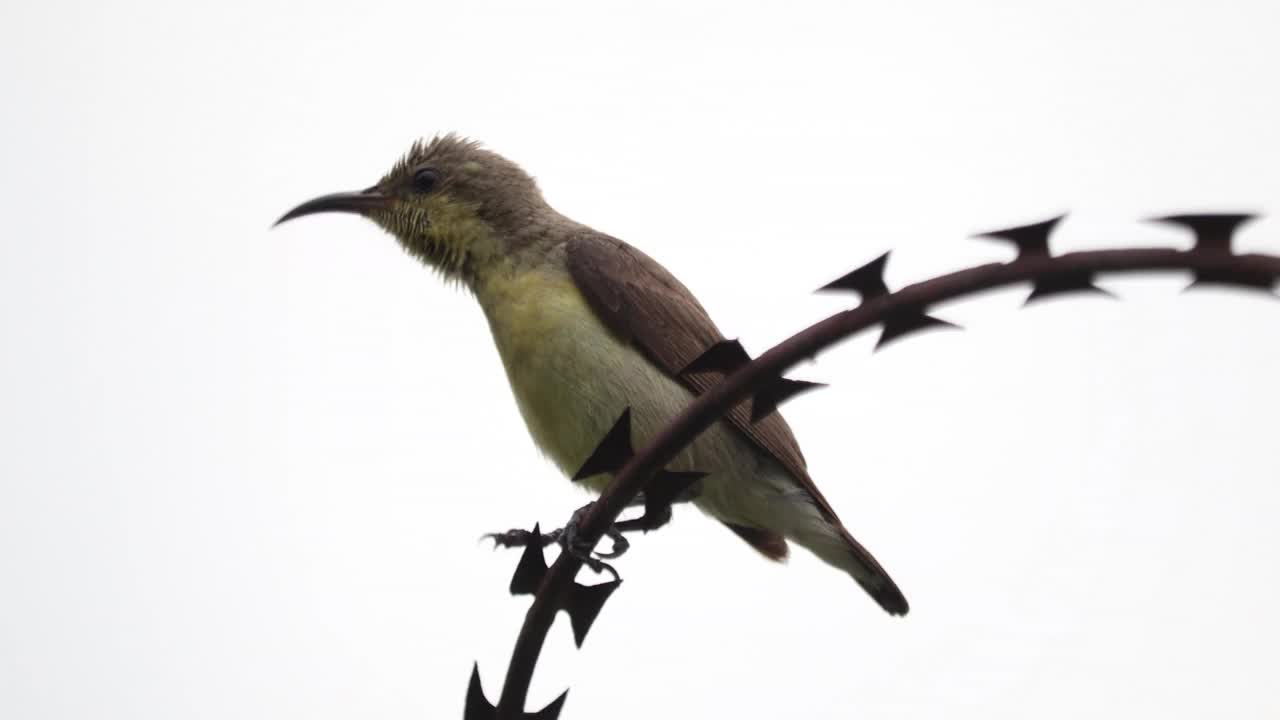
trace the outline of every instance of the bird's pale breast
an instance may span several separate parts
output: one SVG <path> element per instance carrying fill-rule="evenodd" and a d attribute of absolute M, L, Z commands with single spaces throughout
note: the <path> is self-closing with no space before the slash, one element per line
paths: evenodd
<path fill-rule="evenodd" d="M 638 447 L 692 400 L 692 394 L 653 365 L 634 348 L 620 341 L 600 322 L 568 275 L 540 269 L 517 274 L 481 292 L 481 299 L 516 400 L 535 443 L 567 474 L 574 473 L 625 408 L 632 407 L 634 442 Z M 756 513 L 734 507 L 749 500 L 761 470 L 761 455 L 727 425 L 717 423 L 671 464 L 674 469 L 697 469 L 710 473 L 701 505 L 726 520 Z M 589 481 L 596 490 L 602 488 L 608 477 L 600 476 Z M 737 491 L 721 493 L 738 477 Z"/>

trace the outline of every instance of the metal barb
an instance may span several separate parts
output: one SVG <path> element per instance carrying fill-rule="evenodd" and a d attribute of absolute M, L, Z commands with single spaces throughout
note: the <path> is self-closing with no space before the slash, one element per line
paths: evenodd
<path fill-rule="evenodd" d="M 801 393 L 821 387 L 825 387 L 825 384 L 780 377 L 764 386 L 752 397 L 751 412 L 751 422 L 755 423 L 773 413 L 781 403 Z"/>
<path fill-rule="evenodd" d="M 497 708 L 489 702 L 483 691 L 477 663 L 474 663 L 472 672 L 467 692 L 464 709 L 464 720 L 495 720 L 497 716 Z"/>
<path fill-rule="evenodd" d="M 822 287 L 817 291 L 853 291 L 858 293 L 864 302 L 890 293 L 883 277 L 890 253 L 886 252 L 878 258 Z"/>
<path fill-rule="evenodd" d="M 1095 284 L 1093 273 L 1086 272 L 1077 274 L 1037 280 L 1033 283 L 1032 291 L 1025 300 L 1024 306 L 1057 295 L 1082 292 L 1094 293 L 1114 298 L 1113 294 Z"/>
<path fill-rule="evenodd" d="M 560 714 L 567 697 L 568 690 L 565 690 L 553 701 L 536 713 L 525 713 L 526 720 L 557 720 Z"/>
<path fill-rule="evenodd" d="M 628 406 L 577 472 L 570 479 L 575 482 L 602 473 L 611 473 L 619 470 L 635 454 L 631 444 L 631 425 L 630 418 L 631 408 Z"/>
<path fill-rule="evenodd" d="M 483 691 L 477 663 L 474 665 L 468 688 L 464 709 L 464 720 L 498 720 L 498 710 L 493 704 L 489 702 Z M 520 712 L 520 720 L 557 720 L 567 698 L 568 689 L 541 710 L 534 713 Z"/>
<path fill-rule="evenodd" d="M 1273 295 L 1273 288 L 1280 280 L 1280 275 L 1264 272 L 1213 270 L 1200 270 L 1194 272 L 1192 282 L 1187 289 L 1205 286 L 1227 286 L 1260 290 Z"/>
<path fill-rule="evenodd" d="M 664 469 L 656 474 L 645 487 L 644 493 L 645 509 L 645 516 L 661 514 L 664 508 L 668 508 L 684 495 L 695 482 L 709 475 L 705 472 L 695 471 L 673 471 Z"/>
<path fill-rule="evenodd" d="M 1180 226 L 1190 230 L 1195 236 L 1194 252 L 1232 253 L 1232 244 L 1235 234 L 1240 227 L 1258 217 L 1254 214 L 1244 213 L 1206 213 L 1202 214 L 1183 214 L 1154 218 L 1150 221 Z M 1203 269 L 1194 271 L 1190 287 L 1207 286 L 1232 286 L 1258 289 L 1269 292 L 1280 278 L 1266 271 L 1239 271 Z"/>
<path fill-rule="evenodd" d="M 537 539 L 541 536 L 539 524 L 535 524 L 531 535 L 535 540 L 525 546 L 509 586 L 509 591 L 513 595 L 535 594 L 548 570 L 542 545 Z"/>
<path fill-rule="evenodd" d="M 720 372 L 728 374 L 751 361 L 750 357 L 737 339 L 717 342 L 692 361 L 677 374 L 682 377 L 688 375 L 707 372 Z"/>
<path fill-rule="evenodd" d="M 889 315 L 883 323 L 883 329 L 875 347 L 877 351 L 887 344 L 906 335 L 932 328 L 947 328 L 962 329 L 957 325 L 926 314 L 921 309 L 908 309 Z"/>
<path fill-rule="evenodd" d="M 1231 243 L 1236 230 L 1244 224 L 1257 218 L 1255 214 L 1241 213 L 1208 213 L 1204 214 L 1184 214 L 1153 218 L 1149 221 L 1181 226 L 1192 231 L 1195 237 L 1195 250 L 1227 253 L 1231 252 Z"/>
<path fill-rule="evenodd" d="M 568 613 L 576 647 L 581 648 L 587 634 L 605 603 L 621 583 L 621 579 L 586 587 L 575 582 L 562 608 Z"/>
<path fill-rule="evenodd" d="M 1000 230 L 981 233 L 973 236 L 979 238 L 996 239 L 1010 242 L 1017 247 L 1018 254 L 1017 259 L 1021 259 L 1029 257 L 1046 257 L 1050 255 L 1049 246 L 1049 239 L 1056 226 L 1066 218 L 1065 214 L 1037 223 Z"/>

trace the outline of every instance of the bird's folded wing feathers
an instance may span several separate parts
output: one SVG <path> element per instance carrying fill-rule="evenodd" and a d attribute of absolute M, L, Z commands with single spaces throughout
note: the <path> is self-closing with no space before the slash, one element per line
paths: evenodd
<path fill-rule="evenodd" d="M 707 349 L 724 338 L 709 316 L 690 291 L 657 262 L 623 242 L 602 234 L 590 233 L 574 237 L 567 245 L 568 266 L 573 280 L 604 324 L 624 340 L 632 343 L 656 366 L 699 396 L 724 378 L 723 374 L 712 372 L 680 377 L 678 373 Z M 804 460 L 796 440 L 785 420 L 776 412 L 752 424 L 750 418 L 750 400 L 736 406 L 727 416 L 730 423 L 755 445 L 769 454 L 812 496 L 819 509 L 830 519 L 837 521 L 834 511 L 808 476 Z"/>

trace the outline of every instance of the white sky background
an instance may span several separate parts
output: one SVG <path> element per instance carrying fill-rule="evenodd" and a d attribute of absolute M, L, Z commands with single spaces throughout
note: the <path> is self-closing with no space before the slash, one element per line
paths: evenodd
<path fill-rule="evenodd" d="M 556 207 L 657 257 L 695 290 L 725 331 L 756 352 L 853 301 L 809 291 L 892 247 L 891 286 L 1012 254 L 966 235 L 1074 211 L 1054 241 L 1059 250 L 1139 244 L 1187 246 L 1188 236 L 1138 219 L 1191 210 L 1280 210 L 1279 8 L 1274 2 L 787 3 L 777 11 L 731 7 L 415 3 L 218 3 L 210 10 L 164 3 L 7 3 L 0 11 L 0 240 L 0 716 L 7 718 L 457 718 L 473 660 L 494 699 L 527 601 L 504 590 L 517 558 L 476 543 L 481 532 L 562 521 L 586 499 L 539 456 L 521 424 L 480 311 L 359 218 L 325 216 L 267 229 L 284 210 L 319 193 L 369 186 L 417 137 L 457 129 L 527 166 Z M 786 407 L 819 486 L 906 591 L 914 610 L 905 620 L 883 615 L 848 578 L 799 551 L 788 566 L 770 566 L 720 527 L 685 508 L 667 530 L 639 539 L 619 566 L 626 580 L 579 653 L 562 618 L 553 629 L 529 707 L 571 688 L 564 717 L 898 718 L 1262 717 L 1280 714 L 1275 680 L 1280 642 L 1280 500 L 1274 446 L 1280 387 L 1280 305 L 1242 292 L 1179 293 L 1183 276 L 1106 283 L 1125 300 L 1067 299 L 1020 311 L 1021 289 L 938 309 L 970 330 L 916 337 L 874 355 L 863 336 L 794 374 L 833 384 Z M 1241 234 L 1239 246 L 1280 252 L 1280 223 L 1263 219 Z"/>

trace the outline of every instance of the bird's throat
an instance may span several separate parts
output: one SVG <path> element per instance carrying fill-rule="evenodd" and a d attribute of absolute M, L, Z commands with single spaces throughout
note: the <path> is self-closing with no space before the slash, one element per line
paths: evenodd
<path fill-rule="evenodd" d="M 388 227 L 407 251 L 448 279 L 461 281 L 468 285 L 473 285 L 477 274 L 500 254 L 500 244 L 497 235 L 491 226 L 480 217 L 474 205 L 456 200 L 447 195 L 431 197 L 425 207 L 401 215 L 403 225 Z"/>

